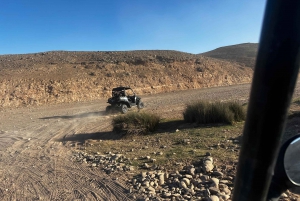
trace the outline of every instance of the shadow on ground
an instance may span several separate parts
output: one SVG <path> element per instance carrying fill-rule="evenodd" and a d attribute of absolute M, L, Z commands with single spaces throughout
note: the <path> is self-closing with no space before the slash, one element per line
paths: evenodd
<path fill-rule="evenodd" d="M 100 111 L 102 112 L 91 112 L 79 114 L 73 115 L 67 115 L 59 116 L 45 117 L 39 119 L 69 119 L 82 118 L 89 117 L 98 116 L 102 116 L 107 115 L 105 111 Z"/>
<path fill-rule="evenodd" d="M 175 120 L 173 121 L 163 122 L 159 123 L 159 125 L 156 132 L 155 133 L 173 132 L 174 132 L 178 129 L 183 129 L 196 127 L 195 126 L 194 124 L 190 124 L 185 122 L 182 120 Z"/>
<path fill-rule="evenodd" d="M 101 132 L 89 133 L 83 133 L 66 136 L 60 139 L 57 140 L 61 142 L 66 142 L 70 141 L 74 142 L 83 143 L 87 140 L 117 140 L 124 139 L 131 136 L 130 135 L 126 135 L 126 130 L 124 130 L 120 132 L 112 131 Z M 193 128 L 206 127 L 211 127 L 224 126 L 224 124 L 205 125 L 201 125 L 194 123 L 187 123 L 183 120 L 173 120 L 175 121 L 161 122 L 159 125 L 157 129 L 154 133 L 154 134 L 165 133 L 175 133 L 177 129 L 180 130 Z M 79 118 L 77 114 L 76 117 L 72 116 L 68 116 L 52 117 L 50 118 Z M 89 113 L 89 115 L 80 115 L 80 117 L 88 116 L 92 114 Z M 146 134 L 146 135 L 150 135 L 153 133 L 148 133 L 150 134 Z"/>
<path fill-rule="evenodd" d="M 87 133 L 73 134 L 75 135 L 66 136 L 62 138 L 57 140 L 57 141 L 62 142 L 77 142 L 83 144 L 84 144 L 86 140 L 118 140 L 122 138 L 122 134 L 120 134 L 116 133 L 112 131 L 110 132 L 103 132 Z"/>
<path fill-rule="evenodd" d="M 84 133 L 76 134 L 68 136 L 66 136 L 60 139 L 57 140 L 61 142 L 66 142 L 70 141 L 74 142 L 83 143 L 87 140 L 119 140 L 123 138 L 129 137 L 131 136 L 125 135 L 126 131 L 117 132 L 113 131 L 108 131 L 104 132 L 86 133 Z M 196 126 L 193 124 L 188 124 L 186 123 L 182 120 L 177 120 L 175 121 L 164 122 L 160 123 L 158 129 L 153 133 L 171 133 L 176 132 L 177 129 L 181 129 L 192 128 Z M 65 116 L 61 117 L 58 118 L 66 118 Z M 54 118 L 56 117 L 52 117 L 50 118 Z M 67 117 L 67 118 L 71 118 L 71 117 Z M 151 135 L 151 132 L 150 134 L 147 135 Z M 75 117 L 73 117 L 73 118 L 77 118 Z"/>
<path fill-rule="evenodd" d="M 230 124 L 221 123 L 207 124 L 189 123 L 188 123 L 183 120 L 173 120 L 175 121 L 164 122 L 160 123 L 157 131 L 155 132 L 174 132 L 178 129 L 183 129 L 200 128 L 207 128 L 216 127 L 220 127 L 225 126 Z"/>

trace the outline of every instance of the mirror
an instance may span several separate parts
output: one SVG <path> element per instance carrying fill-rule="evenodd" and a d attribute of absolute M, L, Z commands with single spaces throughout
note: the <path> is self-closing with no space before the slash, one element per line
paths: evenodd
<path fill-rule="evenodd" d="M 290 143 L 290 144 L 286 150 L 284 158 L 284 166 L 286 173 L 288 177 L 292 183 L 298 186 L 300 186 L 300 137 L 298 137 Z"/>

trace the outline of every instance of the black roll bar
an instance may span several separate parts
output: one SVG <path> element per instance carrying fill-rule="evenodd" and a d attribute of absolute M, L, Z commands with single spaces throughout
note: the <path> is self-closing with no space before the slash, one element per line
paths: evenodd
<path fill-rule="evenodd" d="M 242 145 L 239 158 L 237 175 L 235 181 L 235 187 L 233 197 L 233 201 L 265 201 L 273 172 L 279 149 L 281 138 L 285 125 L 287 113 L 292 97 L 298 74 L 300 55 L 300 0 L 268 0 L 266 6 L 255 69 L 252 84 L 246 122 L 244 128 Z"/>

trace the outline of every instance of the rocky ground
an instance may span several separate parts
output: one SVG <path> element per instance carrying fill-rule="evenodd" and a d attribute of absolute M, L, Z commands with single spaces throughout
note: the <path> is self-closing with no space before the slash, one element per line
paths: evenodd
<path fill-rule="evenodd" d="M 149 165 L 144 167 L 141 173 L 128 178 L 128 192 L 131 198 L 138 200 L 207 200 L 230 200 L 232 193 L 236 164 L 231 165 L 224 165 L 220 168 L 216 168 L 213 158 L 208 151 L 206 155 L 196 166 L 192 164 L 185 166 L 181 169 L 174 172 Z M 115 179 L 118 179 L 115 172 L 134 171 L 133 166 L 122 166 L 127 159 L 121 154 L 117 154 L 109 153 L 105 155 L 88 155 L 83 152 L 79 152 L 75 155 L 76 161 L 90 164 L 91 168 L 102 168 L 108 175 L 112 174 Z M 183 165 L 179 163 L 176 165 Z"/>
<path fill-rule="evenodd" d="M 142 154 L 144 167 L 139 167 L 134 164 L 127 163 L 128 155 L 121 152 L 122 147 L 112 146 L 104 152 L 94 153 L 88 152 L 93 143 L 106 143 L 119 146 L 121 142 L 130 142 L 125 141 L 112 131 L 110 122 L 114 115 L 105 115 L 106 99 L 97 101 L 67 103 L 55 105 L 15 108 L 3 108 L 0 112 L 0 143 L 0 197 L 4 200 L 153 200 L 230 200 L 232 195 L 234 178 L 236 167 L 236 161 L 229 161 L 225 163 L 217 153 L 233 153 L 238 154 L 238 138 L 228 139 L 220 144 L 212 140 L 205 142 L 211 145 L 202 150 L 201 155 L 196 153 L 194 163 L 180 162 L 170 163 L 174 168 L 161 167 L 152 161 L 166 154 L 167 144 L 161 143 L 157 150 L 149 146 L 154 142 L 149 137 L 149 145 L 144 144 L 147 139 L 131 142 L 142 149 L 125 150 L 125 153 L 141 154 L 146 147 L 152 154 L 146 155 Z M 243 102 L 247 102 L 249 94 L 250 84 L 221 87 L 142 96 L 146 105 L 145 110 L 161 114 L 164 119 L 175 119 L 180 117 L 186 104 L 196 99 L 217 100 L 237 100 Z M 184 128 L 175 123 L 168 127 L 169 131 L 158 134 L 166 136 L 168 132 L 174 133 L 177 129 L 184 137 Z M 297 195 L 286 191 L 281 200 L 298 200 Z M 298 132 L 297 124 L 289 125 L 289 136 Z M 219 131 L 229 136 L 233 133 L 236 137 L 241 133 L 221 130 Z M 183 148 L 193 144 L 193 140 L 183 140 Z M 295 96 L 300 96 L 299 84 Z M 212 145 L 220 146 L 220 149 L 211 149 Z M 189 156 L 193 156 L 192 149 Z"/>

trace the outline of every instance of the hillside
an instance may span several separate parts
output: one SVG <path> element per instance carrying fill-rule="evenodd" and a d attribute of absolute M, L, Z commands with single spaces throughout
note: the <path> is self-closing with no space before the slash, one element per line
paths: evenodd
<path fill-rule="evenodd" d="M 201 55 L 213 58 L 220 59 L 232 62 L 236 62 L 247 67 L 254 68 L 255 64 L 256 56 L 258 49 L 258 44 L 256 43 L 243 43 L 245 44 L 240 44 L 229 46 L 221 47 L 211 51 L 203 53 Z"/>
<path fill-rule="evenodd" d="M 130 86 L 136 90 L 138 94 L 154 94 L 163 92 L 219 86 L 225 86 L 250 82 L 253 70 L 240 63 L 225 61 L 198 55 L 175 51 L 161 51 L 129 51 L 107 52 L 79 52 L 57 51 L 32 54 L 8 55 L 0 55 L 0 103 L 2 107 L 14 107 L 18 106 L 52 104 L 66 102 L 89 101 L 110 97 L 112 87 L 123 85 Z"/>

